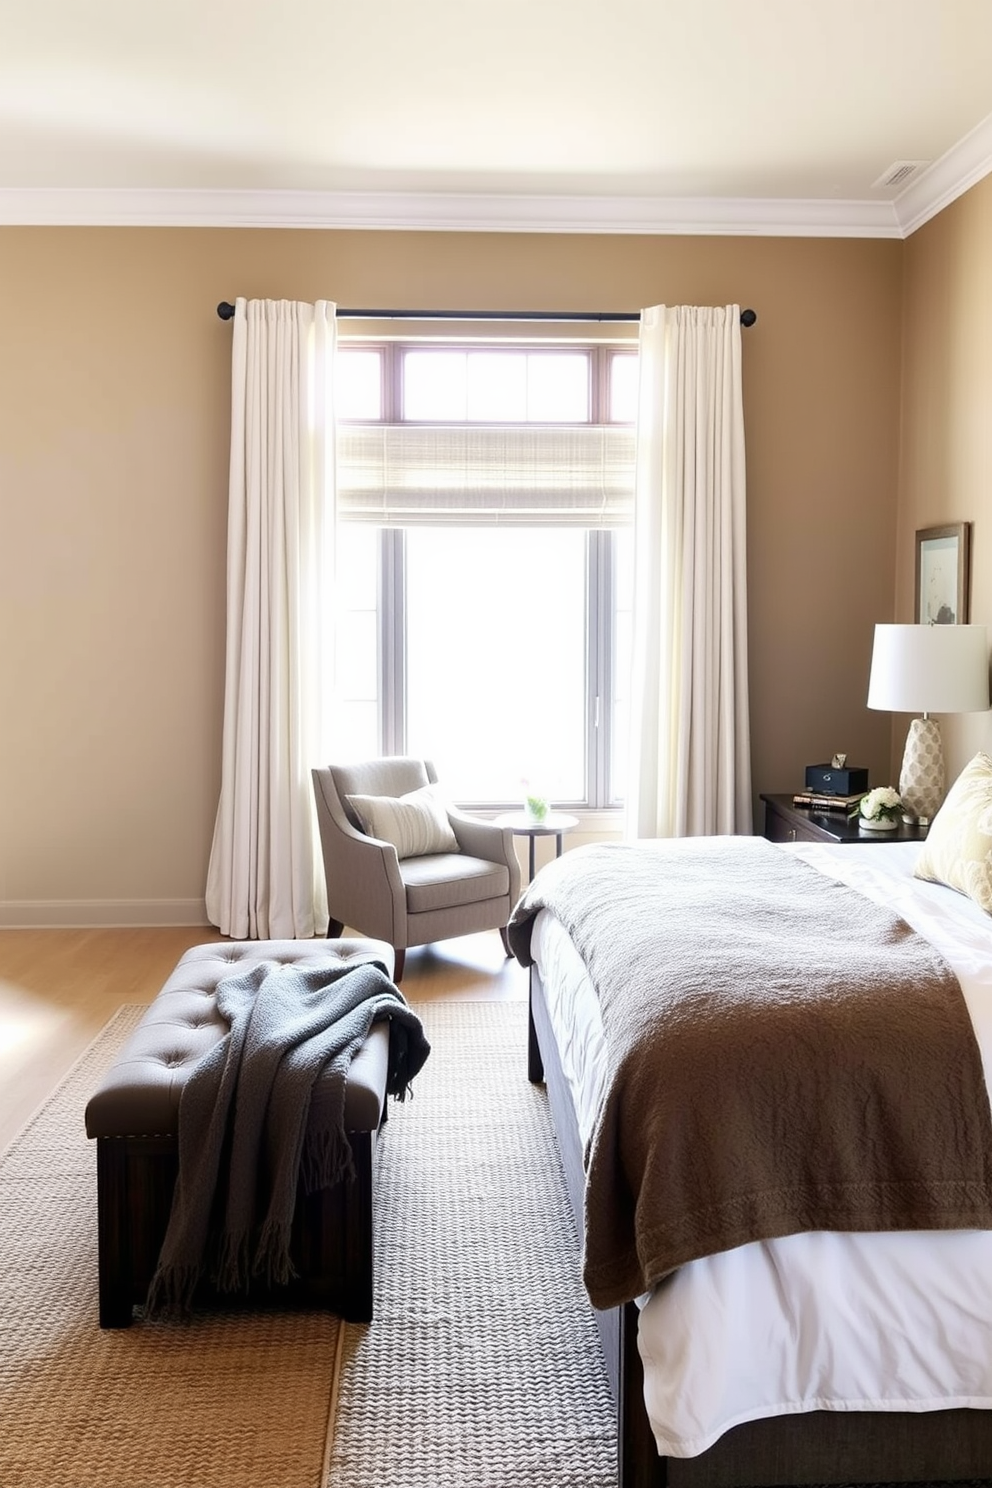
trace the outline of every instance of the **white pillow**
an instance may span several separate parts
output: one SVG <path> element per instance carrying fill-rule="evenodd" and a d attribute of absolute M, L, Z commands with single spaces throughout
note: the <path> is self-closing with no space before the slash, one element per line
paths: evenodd
<path fill-rule="evenodd" d="M 428 785 L 397 798 L 349 794 L 346 799 L 368 836 L 393 843 L 400 859 L 424 855 L 459 851 L 459 845 L 449 822 L 446 809 L 436 786 Z"/>
<path fill-rule="evenodd" d="M 915 868 L 915 877 L 944 884 L 970 897 L 986 912 L 992 913 L 992 757 L 980 750 L 961 772 L 932 821 Z"/>

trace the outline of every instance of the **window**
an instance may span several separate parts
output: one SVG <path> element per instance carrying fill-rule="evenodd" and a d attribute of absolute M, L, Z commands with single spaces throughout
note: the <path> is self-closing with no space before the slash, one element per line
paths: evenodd
<path fill-rule="evenodd" d="M 523 779 L 540 782 L 542 792 L 557 802 L 585 799 L 585 611 L 585 535 L 580 529 L 451 527 L 416 527 L 406 532 L 406 743 L 412 753 L 435 759 L 448 789 L 460 800 L 485 799 L 513 803 L 521 801 Z"/>
<path fill-rule="evenodd" d="M 623 800 L 632 549 L 629 521 L 637 353 L 617 346 L 431 346 L 390 343 L 339 347 L 337 392 L 340 515 L 338 551 L 336 689 L 327 731 L 330 753 L 348 758 L 404 751 L 432 758 L 456 800 L 474 806 L 518 804 L 526 781 L 560 805 L 607 807 Z"/>

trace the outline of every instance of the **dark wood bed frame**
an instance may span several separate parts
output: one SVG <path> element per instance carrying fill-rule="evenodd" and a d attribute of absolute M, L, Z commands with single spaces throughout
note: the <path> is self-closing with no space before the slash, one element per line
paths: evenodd
<path fill-rule="evenodd" d="M 806 1412 L 745 1423 L 729 1430 L 709 1450 L 693 1458 L 659 1457 L 643 1402 L 643 1373 L 637 1346 L 637 1307 L 632 1302 L 619 1309 L 595 1313 L 617 1410 L 619 1488 L 769 1488 L 774 1485 L 898 1483 L 983 1480 L 992 1475 L 992 1410 L 956 1409 L 928 1412 Z M 539 971 L 531 966 L 528 1075 L 533 1083 L 545 1082 L 577 1230 L 582 1235 L 584 1175 L 578 1125 L 551 1026 Z"/>

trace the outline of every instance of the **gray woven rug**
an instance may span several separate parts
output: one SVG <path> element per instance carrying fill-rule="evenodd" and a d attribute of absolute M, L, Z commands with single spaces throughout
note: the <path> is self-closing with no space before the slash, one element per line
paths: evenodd
<path fill-rule="evenodd" d="M 433 1047 L 408 1104 L 391 1106 L 379 1153 L 375 1320 L 368 1326 L 346 1325 L 325 1488 L 616 1488 L 616 1445 L 613 1409 L 595 1325 L 580 1280 L 578 1247 L 543 1089 L 526 1080 L 526 1006 L 521 1003 L 417 1003 Z M 914 1488 L 992 1488 L 990 1481 L 971 1484 L 919 1483 Z"/>
<path fill-rule="evenodd" d="M 543 1089 L 531 1087 L 526 1077 L 527 1007 L 521 1002 L 418 1003 L 433 1049 L 407 1104 L 392 1103 L 379 1152 L 375 1319 L 370 1326 L 347 1325 L 326 1488 L 614 1488 L 616 1451 L 613 1409 L 597 1333 L 580 1280 L 579 1253 Z"/>

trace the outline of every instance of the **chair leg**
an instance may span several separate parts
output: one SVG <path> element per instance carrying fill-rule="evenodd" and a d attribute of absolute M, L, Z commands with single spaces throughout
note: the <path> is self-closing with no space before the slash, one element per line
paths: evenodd
<path fill-rule="evenodd" d="M 326 934 L 326 938 L 337 938 L 341 936 L 344 928 L 344 923 L 339 920 L 333 918 L 329 918 L 327 930 Z"/>
<path fill-rule="evenodd" d="M 398 984 L 402 977 L 405 964 L 405 949 L 396 949 L 394 953 L 394 971 L 393 978 L 394 982 Z"/>
<path fill-rule="evenodd" d="M 505 953 L 507 958 L 511 958 L 513 954 L 509 942 L 507 927 L 503 926 L 499 931 L 503 944 Z"/>

